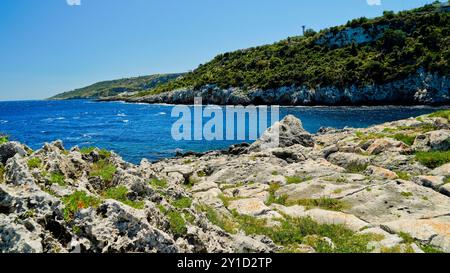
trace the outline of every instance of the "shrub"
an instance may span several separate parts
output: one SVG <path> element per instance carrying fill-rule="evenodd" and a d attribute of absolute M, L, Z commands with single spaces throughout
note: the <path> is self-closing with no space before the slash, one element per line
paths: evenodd
<path fill-rule="evenodd" d="M 40 167 L 42 163 L 41 159 L 37 158 L 33 158 L 28 160 L 27 164 L 30 169 L 35 169 Z"/>
<path fill-rule="evenodd" d="M 165 215 L 168 217 L 170 229 L 175 236 L 182 236 L 186 234 L 187 232 L 186 222 L 182 215 L 179 212 L 175 211 L 170 211 Z"/>
<path fill-rule="evenodd" d="M 8 142 L 9 140 L 7 136 L 0 136 L 0 145 Z"/>
<path fill-rule="evenodd" d="M 450 162 L 450 151 L 431 151 L 429 152 L 417 152 L 415 155 L 416 160 L 426 167 L 434 169 L 443 165 Z"/>
<path fill-rule="evenodd" d="M 56 184 L 58 184 L 60 186 L 64 186 L 66 185 L 65 181 L 65 177 L 62 173 L 58 172 L 54 172 L 50 174 L 49 182 L 51 185 Z"/>
<path fill-rule="evenodd" d="M 149 183 L 152 187 L 157 188 L 166 188 L 167 186 L 167 181 L 165 180 L 161 180 L 154 178 L 153 179 L 149 181 Z"/>
<path fill-rule="evenodd" d="M 269 196 L 267 202 L 266 200 L 266 205 L 276 204 L 285 205 L 287 205 L 286 204 L 288 197 L 285 195 L 280 196 L 276 196 L 276 192 L 280 189 L 281 185 L 277 183 L 274 183 L 270 185 L 269 192 Z"/>
<path fill-rule="evenodd" d="M 114 176 L 117 171 L 116 167 L 113 165 L 104 160 L 101 160 L 93 164 L 90 174 L 90 177 L 98 177 L 102 178 L 105 182 L 111 182 Z"/>
<path fill-rule="evenodd" d="M 182 197 L 182 198 L 176 200 L 171 204 L 175 207 L 180 209 L 189 208 L 190 208 L 192 204 L 192 200 L 190 198 L 186 197 Z"/>
<path fill-rule="evenodd" d="M 129 199 L 128 196 L 129 193 L 127 188 L 124 186 L 119 186 L 117 187 L 108 189 L 104 194 L 104 197 L 110 199 L 114 199 L 136 209 L 143 209 L 144 207 L 144 202 L 142 201 L 134 201 Z"/>
<path fill-rule="evenodd" d="M 64 207 L 63 214 L 64 212 L 64 217 L 67 221 L 71 221 L 76 213 L 80 210 L 83 209 L 91 207 L 95 208 L 99 206 L 101 201 L 97 198 L 92 196 L 88 196 L 85 192 L 79 191 L 78 191 L 68 196 L 63 198 Z"/>
<path fill-rule="evenodd" d="M 396 173 L 399 178 L 400 179 L 409 181 L 411 178 L 410 174 L 409 174 L 406 172 L 399 171 L 397 172 Z"/>

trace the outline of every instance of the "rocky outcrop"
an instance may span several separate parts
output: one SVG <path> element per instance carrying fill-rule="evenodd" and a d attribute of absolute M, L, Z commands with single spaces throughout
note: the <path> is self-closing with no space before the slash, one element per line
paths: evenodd
<path fill-rule="evenodd" d="M 266 90 L 257 89 L 245 90 L 237 88 L 222 89 L 215 85 L 208 85 L 198 89 L 185 88 L 155 95 L 149 95 L 141 97 L 113 98 L 107 100 L 121 100 L 129 102 L 150 103 L 192 104 L 195 97 L 203 97 L 203 103 L 222 105 L 247 105 L 251 104 L 258 105 L 384 105 L 437 104 L 444 105 L 450 103 L 450 78 L 420 70 L 415 73 L 401 80 L 379 85 L 353 86 L 342 88 L 331 86 L 322 86 L 314 88 L 303 86 L 287 86 Z"/>
<path fill-rule="evenodd" d="M 68 152 L 60 141 L 44 145 L 42 149 L 34 152 L 17 143 L 7 143 L 0 147 L 2 159 L 0 177 L 0 252 L 87 252 L 104 253 L 127 252 L 199 253 L 246 252 L 296 252 L 303 253 L 348 251 L 351 245 L 354 252 L 410 252 L 439 251 L 450 252 L 449 243 L 450 208 L 449 165 L 445 160 L 427 162 L 416 159 L 415 152 L 449 153 L 446 147 L 449 121 L 444 118 L 424 116 L 419 118 L 392 122 L 364 129 L 324 129 L 314 136 L 303 129 L 301 121 L 291 115 L 270 128 L 256 143 L 233 146 L 227 151 L 185 155 L 152 163 L 144 159 L 139 166 L 127 163 L 114 153 L 95 149 L 87 151 L 74 147 Z M 416 136 L 416 143 L 398 141 L 398 135 Z M 279 145 L 272 145 L 274 137 L 279 133 Z"/>

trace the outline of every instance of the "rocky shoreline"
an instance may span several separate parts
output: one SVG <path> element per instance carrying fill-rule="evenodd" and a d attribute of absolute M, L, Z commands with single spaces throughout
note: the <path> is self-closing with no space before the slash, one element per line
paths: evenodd
<path fill-rule="evenodd" d="M 437 114 L 382 124 L 365 129 L 322 129 L 318 134 L 310 134 L 303 129 L 301 121 L 290 115 L 270 129 L 256 143 L 232 146 L 228 151 L 216 151 L 203 154 L 190 154 L 153 163 L 144 159 L 138 166 L 127 162 L 113 152 L 91 148 L 66 150 L 60 141 L 44 145 L 42 149 L 35 151 L 18 142 L 7 142 L 0 145 L 0 252 L 101 253 L 122 252 L 173 253 L 294 252 L 298 253 L 331 252 L 450 252 L 450 123 L 448 110 Z M 274 129 L 281 131 L 279 147 L 271 148 L 267 144 Z"/>
<path fill-rule="evenodd" d="M 305 106 L 327 105 L 331 106 L 354 105 L 446 105 L 450 103 L 450 81 L 448 77 L 419 70 L 414 74 L 402 80 L 396 81 L 381 85 L 368 85 L 363 87 L 353 86 L 345 88 L 331 87 L 318 87 L 314 89 L 304 86 L 289 86 L 268 90 L 253 89 L 249 90 L 243 90 L 239 88 L 222 89 L 215 85 L 204 86 L 199 89 L 192 89 L 188 88 L 176 90 L 155 95 L 150 95 L 139 97 L 131 96 L 118 96 L 99 99 L 99 101 L 123 101 L 133 103 L 157 103 L 180 104 L 193 104 L 195 97 L 202 97 L 205 104 L 228 105 L 280 105 Z"/>

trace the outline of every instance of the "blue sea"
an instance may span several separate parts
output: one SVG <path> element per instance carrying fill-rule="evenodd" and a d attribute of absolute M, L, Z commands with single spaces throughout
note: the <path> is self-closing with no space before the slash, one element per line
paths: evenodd
<path fill-rule="evenodd" d="M 97 102 L 86 100 L 73 100 L 71 101 L 24 101 L 0 102 L 0 132 L 9 135 L 10 139 L 22 142 L 34 149 L 40 148 L 44 144 L 61 138 L 67 149 L 77 145 L 81 147 L 88 146 L 94 146 L 113 150 L 127 160 L 134 163 L 138 163 L 144 158 L 155 160 L 174 156 L 178 152 L 185 152 L 190 151 L 201 152 L 227 148 L 232 144 L 244 142 L 240 140 L 230 141 L 175 141 L 171 136 L 172 124 L 179 119 L 171 116 L 173 106 L 165 105 L 131 104 L 119 102 Z M 321 127 L 345 128 L 346 126 L 360 128 L 385 122 L 417 116 L 433 112 L 439 109 L 431 107 L 414 107 L 384 106 L 382 107 L 283 107 L 279 110 L 281 118 L 289 114 L 294 115 L 302 120 L 305 129 L 314 134 Z M 204 119 L 205 123 L 210 119 Z M 247 123 L 255 121 L 247 120 Z"/>

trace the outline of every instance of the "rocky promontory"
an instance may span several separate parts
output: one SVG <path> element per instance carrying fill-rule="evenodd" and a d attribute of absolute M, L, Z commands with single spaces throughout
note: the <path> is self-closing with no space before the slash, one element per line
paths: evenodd
<path fill-rule="evenodd" d="M 275 125 L 281 133 L 279 147 L 272 147 L 269 142 L 273 127 L 255 143 L 232 146 L 226 151 L 216 151 L 203 154 L 187 155 L 152 163 L 144 159 L 138 166 L 127 162 L 113 152 L 91 148 L 73 148 L 67 151 L 59 140 L 35 151 L 15 141 L 0 144 L 0 252 L 91 252 L 100 253 L 123 252 L 201 253 L 234 252 L 296 252 L 301 253 L 332 252 L 450 252 L 450 123 L 448 110 L 436 114 L 387 123 L 364 129 L 339 129 L 323 128 L 316 134 L 310 134 L 303 129 L 301 121 L 290 115 Z"/>

